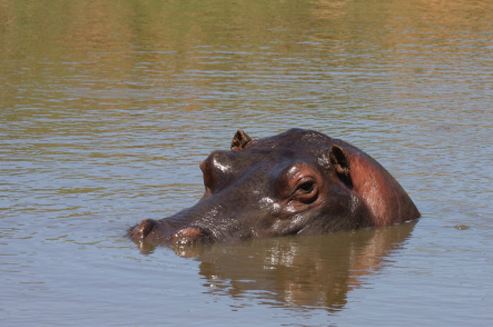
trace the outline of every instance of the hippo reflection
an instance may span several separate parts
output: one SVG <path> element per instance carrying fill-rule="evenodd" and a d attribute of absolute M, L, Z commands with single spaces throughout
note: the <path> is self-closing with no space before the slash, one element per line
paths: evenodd
<path fill-rule="evenodd" d="M 238 131 L 233 139 L 230 151 L 214 151 L 200 165 L 204 177 L 205 193 L 197 204 L 170 217 L 158 221 L 147 219 L 129 230 L 129 237 L 143 248 L 153 247 L 159 244 L 173 244 L 180 245 L 229 240 L 249 239 L 288 235 L 312 235 L 371 226 L 382 226 L 414 219 L 421 215 L 407 194 L 394 178 L 378 163 L 362 151 L 343 141 L 331 138 L 316 131 L 292 129 L 284 133 L 271 137 L 255 140 L 242 131 Z"/>
<path fill-rule="evenodd" d="M 342 309 L 347 301 L 347 293 L 363 284 L 363 278 L 379 270 L 385 257 L 391 251 L 400 247 L 409 236 L 415 224 L 411 222 L 403 224 L 375 229 L 368 228 L 353 232 L 340 232 L 329 235 L 293 238 L 293 237 L 258 240 L 230 245 L 218 244 L 208 248 L 201 247 L 199 253 L 194 253 L 200 261 L 200 272 L 207 280 L 206 287 L 211 293 L 236 297 L 256 297 L 262 303 L 275 306 L 318 307 L 334 310 Z"/>

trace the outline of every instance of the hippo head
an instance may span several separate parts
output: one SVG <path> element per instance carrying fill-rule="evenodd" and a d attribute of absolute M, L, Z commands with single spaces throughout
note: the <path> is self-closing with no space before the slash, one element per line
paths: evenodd
<path fill-rule="evenodd" d="M 267 237 L 297 234 L 318 234 L 342 230 L 348 230 L 368 226 L 381 226 L 418 218 L 419 213 L 410 198 L 393 177 L 373 159 L 355 147 L 315 131 L 292 129 L 284 133 L 271 137 L 255 140 L 240 130 L 235 134 L 229 151 L 214 151 L 199 165 L 203 173 L 205 189 L 203 197 L 193 206 L 170 217 L 159 220 L 146 219 L 129 230 L 130 239 L 142 246 L 154 246 L 160 244 L 193 244 L 197 242 L 208 242 Z"/>

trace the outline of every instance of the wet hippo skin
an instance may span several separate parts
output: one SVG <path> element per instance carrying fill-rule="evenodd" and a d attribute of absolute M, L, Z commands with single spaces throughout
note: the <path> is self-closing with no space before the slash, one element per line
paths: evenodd
<path fill-rule="evenodd" d="M 261 139 L 253 139 L 240 130 L 234 135 L 230 151 L 213 151 L 200 165 L 203 175 L 205 190 L 203 197 L 193 206 L 183 210 L 170 217 L 159 220 L 146 219 L 128 230 L 129 237 L 141 247 L 151 247 L 161 244 L 172 244 L 183 245 L 196 243 L 271 237 L 275 236 L 320 234 L 371 226 L 384 226 L 418 218 L 420 213 L 408 195 L 395 179 L 375 160 L 359 149 L 345 142 L 312 130 L 292 129 L 281 134 Z"/>

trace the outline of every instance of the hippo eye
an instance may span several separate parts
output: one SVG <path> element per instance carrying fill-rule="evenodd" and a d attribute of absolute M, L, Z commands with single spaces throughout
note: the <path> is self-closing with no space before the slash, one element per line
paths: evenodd
<path fill-rule="evenodd" d="M 313 191 L 314 187 L 314 181 L 306 181 L 298 186 L 298 190 L 300 190 L 306 193 L 309 193 Z"/>
<path fill-rule="evenodd" d="M 314 180 L 309 179 L 302 182 L 298 185 L 295 191 L 295 198 L 300 201 L 307 204 L 311 203 L 317 199 L 318 195 L 318 191 L 316 183 Z"/>

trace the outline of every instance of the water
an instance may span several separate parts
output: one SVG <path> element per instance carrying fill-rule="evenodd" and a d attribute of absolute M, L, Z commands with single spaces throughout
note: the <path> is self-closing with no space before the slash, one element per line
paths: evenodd
<path fill-rule="evenodd" d="M 485 326 L 493 319 L 492 191 L 493 177 L 493 3 L 489 1 L 170 1 L 0 1 L 0 319 L 2 326 L 122 326 L 149 325 L 252 326 L 402 325 Z M 161 247 L 143 256 L 124 235 L 126 229 L 144 217 L 161 218 L 195 203 L 203 189 L 198 163 L 213 149 L 226 149 L 238 127 L 255 137 L 269 136 L 293 127 L 311 128 L 356 144 L 381 162 L 407 190 L 424 216 L 417 224 L 315 237 L 260 240 L 178 253 Z"/>

